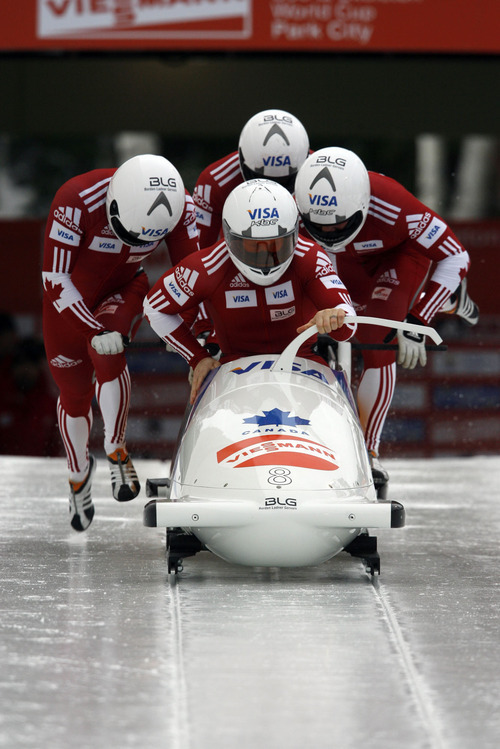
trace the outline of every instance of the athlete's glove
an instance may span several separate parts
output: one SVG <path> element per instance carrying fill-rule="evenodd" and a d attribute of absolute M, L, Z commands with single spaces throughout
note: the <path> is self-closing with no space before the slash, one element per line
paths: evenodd
<path fill-rule="evenodd" d="M 200 344 L 204 346 L 210 357 L 218 361 L 219 361 L 223 353 L 217 343 L 209 343 L 204 345 L 201 336 L 197 339 Z M 194 373 L 193 369 L 190 366 L 188 374 L 188 382 L 191 386 L 193 382 Z"/>
<path fill-rule="evenodd" d="M 397 363 L 406 369 L 414 369 L 418 362 L 422 366 L 426 366 L 427 358 L 425 343 L 426 335 L 414 332 L 397 330 L 398 348 Z M 422 325 L 421 321 L 409 314 L 405 321 L 413 324 Z"/>
<path fill-rule="evenodd" d="M 95 335 L 91 340 L 91 345 L 99 355 L 111 355 L 123 352 L 124 348 L 124 338 L 118 331 L 109 331 L 105 330 Z"/>

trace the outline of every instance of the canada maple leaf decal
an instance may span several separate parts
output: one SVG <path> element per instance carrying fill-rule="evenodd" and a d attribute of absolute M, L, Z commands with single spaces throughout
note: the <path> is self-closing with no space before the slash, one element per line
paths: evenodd
<path fill-rule="evenodd" d="M 243 419 L 244 423 L 254 423 L 259 426 L 272 425 L 299 426 L 297 425 L 309 425 L 311 421 L 298 417 L 290 416 L 290 411 L 285 412 L 277 408 L 273 408 L 272 410 L 261 412 L 265 415 L 257 415 Z"/>

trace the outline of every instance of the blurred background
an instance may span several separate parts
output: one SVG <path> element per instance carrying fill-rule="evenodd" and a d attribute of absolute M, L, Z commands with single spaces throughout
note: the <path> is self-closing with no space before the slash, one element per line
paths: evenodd
<path fill-rule="evenodd" d="M 500 303 L 498 289 L 500 238 L 500 5 L 483 0 L 472 4 L 454 0 L 268 0 L 87 0 L 26 0 L 22 3 L 4 2 L 0 12 L 0 248 L 6 261 L 0 281 L 0 454 L 63 455 L 56 424 L 54 391 L 41 344 L 41 264 L 43 231 L 51 200 L 58 187 L 73 175 L 100 167 L 116 166 L 137 153 L 158 152 L 173 161 L 191 192 L 202 168 L 236 149 L 242 125 L 257 111 L 276 107 L 295 114 L 308 130 L 312 149 L 335 144 L 357 151 L 369 169 L 393 176 L 449 222 L 472 256 L 468 290 L 481 309 L 480 323 L 472 329 L 452 317 L 436 322 L 449 350 L 432 354 L 425 369 L 398 372 L 396 394 L 384 432 L 384 456 L 467 455 L 497 453 L 500 446 Z M 144 321 L 128 360 L 134 382 L 127 444 L 136 457 L 170 458 L 189 392 L 184 360 L 153 345 L 155 338 Z M 169 267 L 168 252 L 160 247 L 147 264 L 151 282 Z M 93 431 L 96 450 L 103 449 L 98 412 Z"/>

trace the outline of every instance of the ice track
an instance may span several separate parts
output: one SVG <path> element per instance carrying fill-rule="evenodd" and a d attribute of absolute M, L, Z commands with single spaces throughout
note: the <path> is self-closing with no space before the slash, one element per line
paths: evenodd
<path fill-rule="evenodd" d="M 496 749 L 500 742 L 500 602 L 497 563 L 500 526 L 500 457 L 385 461 L 391 475 L 390 498 L 402 500 L 407 510 L 407 528 L 378 532 L 382 576 L 372 581 L 359 561 L 343 553 L 319 567 L 292 570 L 233 567 L 205 552 L 186 560 L 179 581 L 166 577 L 163 530 L 142 527 L 145 496 L 122 506 L 111 498 L 107 466 L 98 459 L 94 496 L 97 514 L 89 531 L 76 535 L 67 519 L 66 471 L 63 459 L 0 458 L 0 552 L 2 572 L 0 638 L 0 747 L 7 749 L 128 749 L 361 749 Z M 156 461 L 135 461 L 141 481 L 167 474 L 167 465 Z"/>

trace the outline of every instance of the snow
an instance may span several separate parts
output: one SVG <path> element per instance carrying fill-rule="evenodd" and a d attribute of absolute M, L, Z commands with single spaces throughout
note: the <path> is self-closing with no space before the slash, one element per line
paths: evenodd
<path fill-rule="evenodd" d="M 361 562 L 343 553 L 319 567 L 295 569 L 235 567 L 205 552 L 186 560 L 177 584 L 167 577 L 164 550 L 164 530 L 143 527 L 144 491 L 133 503 L 119 504 L 111 496 L 107 465 L 100 458 L 94 483 L 96 515 L 87 533 L 77 534 L 69 527 L 66 469 L 63 459 L 0 457 L 0 558 L 2 573 L 0 636 L 0 747 L 50 749 L 124 748 L 173 749 L 360 749 L 496 749 L 500 736 L 500 615 L 497 560 L 500 525 L 500 457 L 383 461 L 391 476 L 390 498 L 402 501 L 407 510 L 407 527 L 377 532 L 382 576 L 371 581 Z M 168 475 L 168 463 L 136 460 L 140 480 Z"/>

